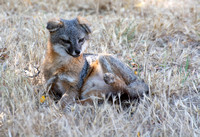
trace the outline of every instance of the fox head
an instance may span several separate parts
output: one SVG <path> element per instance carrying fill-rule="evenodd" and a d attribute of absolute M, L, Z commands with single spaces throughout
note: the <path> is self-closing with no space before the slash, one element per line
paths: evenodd
<path fill-rule="evenodd" d="M 56 52 L 62 56 L 66 56 L 69 55 L 75 57 L 77 57 L 81 55 L 84 51 L 87 45 L 86 41 L 89 39 L 89 35 L 91 32 L 90 27 L 89 29 L 89 24 L 87 20 L 83 18 L 78 16 L 76 19 L 71 20 L 57 19 L 53 19 L 49 21 L 48 20 L 47 27 L 45 27 L 49 30 L 50 34 L 50 41 L 55 51 Z"/>

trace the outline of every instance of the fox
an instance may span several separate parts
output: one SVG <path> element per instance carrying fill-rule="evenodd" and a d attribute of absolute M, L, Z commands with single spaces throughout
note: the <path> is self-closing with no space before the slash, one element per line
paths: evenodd
<path fill-rule="evenodd" d="M 44 77 L 49 94 L 55 101 L 60 103 L 63 109 L 67 105 L 74 103 L 78 103 L 83 104 L 88 103 L 92 103 L 92 98 L 95 97 L 101 99 L 108 95 L 118 95 L 116 94 L 126 95 L 129 99 L 133 99 L 142 97 L 149 92 L 149 88 L 147 84 L 141 79 L 136 76 L 131 68 L 120 60 L 112 55 L 108 54 L 101 54 L 85 53 L 86 48 L 87 48 L 90 35 L 92 32 L 90 26 L 92 25 L 83 17 L 79 16 L 76 18 L 71 20 L 67 20 L 59 18 L 55 18 L 48 21 L 46 28 L 48 29 L 50 35 L 48 41 L 45 58 L 43 64 L 43 71 Z"/>

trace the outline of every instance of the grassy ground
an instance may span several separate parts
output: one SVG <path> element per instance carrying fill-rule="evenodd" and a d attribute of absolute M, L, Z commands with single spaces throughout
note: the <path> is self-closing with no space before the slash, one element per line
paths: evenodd
<path fill-rule="evenodd" d="M 195 0 L 114 0 L 99 0 L 94 1 L 90 0 L 17 0 L 0 0 L 0 90 L 0 136 L 139 136 L 200 136 L 200 27 L 200 0 Z M 54 17 L 60 17 L 66 19 L 72 19 L 79 15 L 84 16 L 92 25 L 93 32 L 87 52 L 97 53 L 101 52 L 115 54 L 130 65 L 134 64 L 133 68 L 136 69 L 139 77 L 143 78 L 150 88 L 150 95 L 146 97 L 137 105 L 134 105 L 123 111 L 119 105 L 110 105 L 106 103 L 100 106 L 81 106 L 76 104 L 68 111 L 62 112 L 51 99 L 47 98 L 44 103 L 40 104 L 40 98 L 45 91 L 43 84 L 42 72 L 37 77 L 30 78 L 41 71 L 41 65 L 44 58 L 48 36 L 48 32 L 45 28 L 48 20 Z"/>

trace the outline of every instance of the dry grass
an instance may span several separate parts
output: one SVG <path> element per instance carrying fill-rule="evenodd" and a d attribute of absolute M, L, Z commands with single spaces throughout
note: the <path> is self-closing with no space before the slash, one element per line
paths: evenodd
<path fill-rule="evenodd" d="M 0 136 L 200 136 L 200 27 L 200 0 L 194 0 L 117 0 L 113 1 L 109 0 L 94 1 L 90 0 L 50 0 L 20 0 L 16 1 L 12 0 L 0 0 L 0 92 Z M 61 17 L 67 19 L 75 18 L 78 14 L 86 17 L 91 22 L 93 31 L 88 52 L 104 52 L 115 54 L 127 63 L 131 63 L 135 62 L 138 66 L 138 75 L 146 81 L 150 88 L 150 96 L 144 98 L 137 106 L 133 105 L 129 109 L 123 110 L 117 105 L 110 105 L 106 103 L 100 106 L 85 106 L 75 105 L 71 107 L 71 110 L 61 111 L 52 100 L 47 98 L 44 104 L 38 102 L 45 89 L 43 85 L 42 74 L 34 78 L 27 77 L 37 73 L 37 67 L 40 71 L 42 61 L 44 57 L 49 32 L 45 29 L 46 23 L 51 17 Z"/>

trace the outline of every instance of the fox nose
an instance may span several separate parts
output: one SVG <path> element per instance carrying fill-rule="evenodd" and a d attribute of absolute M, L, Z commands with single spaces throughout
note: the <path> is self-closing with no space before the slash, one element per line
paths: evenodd
<path fill-rule="evenodd" d="M 76 49 L 75 51 L 76 55 L 79 55 L 81 51 Z"/>

